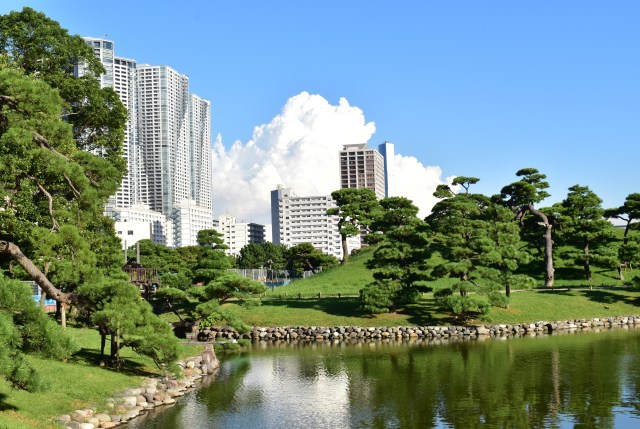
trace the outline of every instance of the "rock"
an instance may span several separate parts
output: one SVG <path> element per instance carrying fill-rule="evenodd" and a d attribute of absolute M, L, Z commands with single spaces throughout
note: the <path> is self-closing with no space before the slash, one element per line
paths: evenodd
<path fill-rule="evenodd" d="M 58 422 L 64 425 L 65 424 L 71 421 L 71 416 L 67 414 L 68 415 L 62 415 L 58 417 Z"/>
<path fill-rule="evenodd" d="M 93 425 L 94 427 L 98 427 L 100 424 L 100 420 L 94 417 L 91 417 L 87 419 L 87 423 L 89 423 Z"/>
<path fill-rule="evenodd" d="M 107 429 L 108 429 L 116 427 L 117 424 L 113 422 L 103 422 L 100 424 L 100 428 Z"/>
<path fill-rule="evenodd" d="M 126 421 L 136 417 L 140 414 L 140 411 L 138 409 L 134 408 L 132 408 L 122 415 L 122 419 Z"/>
<path fill-rule="evenodd" d="M 76 410 L 70 414 L 71 420 L 75 422 L 81 423 L 85 421 L 87 415 L 86 414 L 83 410 Z"/>
<path fill-rule="evenodd" d="M 73 421 L 69 421 L 71 422 L 66 423 L 65 426 L 70 429 L 80 429 L 80 423 Z"/>
<path fill-rule="evenodd" d="M 135 406 L 137 402 L 136 396 L 127 396 L 123 398 L 123 402 L 122 402 L 125 407 L 130 408 Z"/>
<path fill-rule="evenodd" d="M 95 429 L 95 426 L 91 423 L 80 423 L 79 428 L 80 429 Z"/>
<path fill-rule="evenodd" d="M 170 398 L 165 398 L 162 402 L 162 404 L 166 405 L 173 404 L 176 402 L 175 399 L 168 397 Z"/>
<path fill-rule="evenodd" d="M 94 416 L 100 423 L 105 422 L 111 422 L 112 420 L 110 416 L 104 413 L 99 413 Z"/>

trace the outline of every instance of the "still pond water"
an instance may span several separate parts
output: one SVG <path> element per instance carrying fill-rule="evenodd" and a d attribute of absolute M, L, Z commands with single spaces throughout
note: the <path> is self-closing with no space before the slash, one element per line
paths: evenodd
<path fill-rule="evenodd" d="M 640 428 L 640 329 L 480 341 L 462 341 L 436 345 L 431 342 L 338 344 L 254 346 L 250 353 L 224 359 L 219 372 L 212 383 L 181 398 L 175 406 L 152 414 L 128 425 L 128 429 L 301 428 L 635 428 Z"/>

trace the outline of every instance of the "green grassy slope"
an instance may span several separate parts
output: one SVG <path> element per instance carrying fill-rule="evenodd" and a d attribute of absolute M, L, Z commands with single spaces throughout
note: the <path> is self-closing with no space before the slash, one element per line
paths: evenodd
<path fill-rule="evenodd" d="M 150 359 L 139 356 L 127 348 L 122 350 L 122 357 L 126 360 L 122 370 L 118 371 L 99 367 L 97 363 L 99 351 L 100 338 L 96 330 L 68 327 L 67 330 L 81 348 L 69 363 L 43 359 L 31 356 L 25 357 L 38 372 L 42 380 L 50 386 L 47 391 L 31 393 L 13 389 L 0 377 L 0 429 L 23 429 L 60 428 L 51 419 L 60 415 L 69 413 L 77 409 L 104 404 L 106 399 L 116 392 L 137 386 L 145 376 L 157 375 L 156 368 Z M 197 354 L 202 347 L 189 346 L 182 349 L 183 357 Z"/>

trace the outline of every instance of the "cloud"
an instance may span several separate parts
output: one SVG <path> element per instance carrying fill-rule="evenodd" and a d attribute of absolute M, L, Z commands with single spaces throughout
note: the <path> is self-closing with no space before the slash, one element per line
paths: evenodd
<path fill-rule="evenodd" d="M 440 167 L 436 166 L 426 166 L 419 162 L 415 157 L 396 154 L 394 159 L 395 175 L 395 193 L 399 196 L 403 196 L 411 200 L 419 209 L 418 217 L 424 218 L 429 214 L 433 206 L 438 200 L 432 195 L 438 184 L 444 183 L 441 179 L 442 171 Z M 449 185 L 455 176 L 446 178 L 446 183 Z"/>
<path fill-rule="evenodd" d="M 212 150 L 214 207 L 215 214 L 231 213 L 240 221 L 270 224 L 270 192 L 279 185 L 291 187 L 298 196 L 327 195 L 339 188 L 339 152 L 345 144 L 368 142 L 375 132 L 375 123 L 366 121 L 362 110 L 349 104 L 345 98 L 341 98 L 337 105 L 332 105 L 321 96 L 302 92 L 288 100 L 281 112 L 268 123 L 255 127 L 252 138 L 245 143 L 237 140 L 227 151 L 219 135 Z M 441 168 L 424 166 L 415 158 L 396 154 L 396 194 L 408 197 L 421 208 L 421 216 L 426 215 L 435 202 L 431 195 L 440 182 Z"/>

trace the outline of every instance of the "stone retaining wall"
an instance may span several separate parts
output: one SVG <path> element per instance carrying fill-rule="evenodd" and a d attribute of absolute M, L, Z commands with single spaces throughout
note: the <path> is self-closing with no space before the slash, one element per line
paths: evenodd
<path fill-rule="evenodd" d="M 189 358 L 177 363 L 182 369 L 183 377 L 146 378 L 140 387 L 131 389 L 115 394 L 113 398 L 109 399 L 105 410 L 97 410 L 93 408 L 77 410 L 69 414 L 60 416 L 57 421 L 68 428 L 79 429 L 113 428 L 157 407 L 175 403 L 177 397 L 184 395 L 188 389 L 195 387 L 197 381 L 206 375 L 213 374 L 220 364 L 210 344 L 202 355 Z"/>
<path fill-rule="evenodd" d="M 254 341 L 303 340 L 310 341 L 339 340 L 402 340 L 422 338 L 430 339 L 455 338 L 500 337 L 524 334 L 546 334 L 558 331 L 582 330 L 640 325 L 640 316 L 626 316 L 549 322 L 543 321 L 533 323 L 513 324 L 498 324 L 467 326 L 427 326 L 405 327 L 293 327 L 271 328 L 253 328 L 251 332 L 242 334 L 232 328 L 224 327 L 204 329 L 198 333 L 198 341 L 217 341 L 247 339 Z"/>

